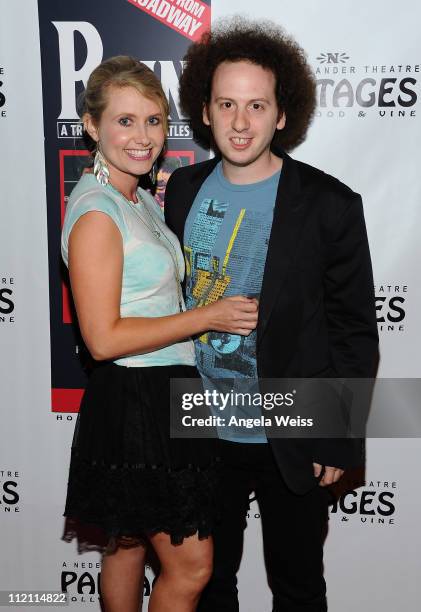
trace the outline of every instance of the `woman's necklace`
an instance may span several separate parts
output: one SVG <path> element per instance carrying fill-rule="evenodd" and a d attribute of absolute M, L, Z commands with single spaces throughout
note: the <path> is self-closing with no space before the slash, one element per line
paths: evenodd
<path fill-rule="evenodd" d="M 145 211 L 151 224 L 147 223 L 138 209 L 138 204 L 129 200 L 108 181 L 108 185 L 119 195 L 125 200 L 145 227 L 156 237 L 167 250 L 169 253 L 173 262 L 174 273 L 177 287 L 179 312 L 183 312 L 183 299 L 181 287 L 181 280 L 178 265 L 176 252 L 174 246 L 166 234 L 158 228 L 158 227 L 147 207 L 146 203 L 142 196 L 137 191 L 137 196 Z M 166 243 L 162 242 L 165 237 Z"/>

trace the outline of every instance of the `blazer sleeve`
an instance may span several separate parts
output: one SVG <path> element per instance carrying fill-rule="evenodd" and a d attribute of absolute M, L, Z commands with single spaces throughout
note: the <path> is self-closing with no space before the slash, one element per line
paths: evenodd
<path fill-rule="evenodd" d="M 364 383 L 363 400 L 356 405 L 352 401 L 352 392 L 350 402 L 345 401 L 345 410 L 354 411 L 358 411 L 358 423 L 365 423 L 368 414 L 370 398 L 378 363 L 378 337 L 372 268 L 361 197 L 353 193 L 350 202 L 336 223 L 328 245 L 324 281 L 324 297 L 331 358 L 335 376 L 344 380 L 344 388 L 352 390 L 353 378 L 362 378 L 368 381 L 358 381 L 359 390 Z M 365 460 L 365 446 L 363 438 L 354 438 L 351 430 L 349 437 L 340 439 L 326 438 L 315 440 L 313 459 L 318 463 L 344 469 L 363 465 Z"/>
<path fill-rule="evenodd" d="M 336 223 L 327 250 L 324 280 L 324 298 L 330 349 L 333 367 L 338 377 L 355 377 L 366 378 L 375 376 L 378 362 L 378 337 L 372 268 L 361 197 L 353 192 L 351 201 Z"/>

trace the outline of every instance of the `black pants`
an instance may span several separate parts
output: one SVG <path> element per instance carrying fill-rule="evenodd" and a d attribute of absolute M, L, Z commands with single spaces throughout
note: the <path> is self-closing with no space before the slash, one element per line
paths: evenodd
<path fill-rule="evenodd" d="M 285 486 L 272 454 L 269 444 L 249 444 L 221 441 L 220 446 L 224 465 L 221 476 L 222 517 L 214 533 L 215 556 L 213 574 L 201 597 L 198 612 L 239 612 L 236 575 L 240 565 L 250 492 L 255 490 L 261 514 L 265 560 L 269 582 L 273 595 L 273 612 L 323 612 L 327 610 L 325 593 L 326 588 L 323 576 L 322 548 L 327 518 L 328 495 L 322 487 L 317 486 L 307 494 L 300 496 L 293 493 Z"/>

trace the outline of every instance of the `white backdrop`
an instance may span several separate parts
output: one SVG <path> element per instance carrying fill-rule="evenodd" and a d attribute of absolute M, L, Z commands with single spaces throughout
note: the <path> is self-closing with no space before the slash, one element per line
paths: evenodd
<path fill-rule="evenodd" d="M 74 545 L 60 541 L 67 466 L 75 415 L 53 414 L 50 408 L 50 374 L 48 272 L 40 58 L 36 0 L 17 3 L 0 0 L 0 139 L 3 159 L 0 168 L 1 203 L 0 240 L 0 383 L 1 412 L 0 443 L 0 589 L 60 590 L 62 577 L 67 581 L 73 610 L 99 610 L 96 582 L 101 562 L 96 552 L 79 555 Z M 418 230 L 421 221 L 419 167 L 420 107 L 419 25 L 421 10 L 414 0 L 356 3 L 349 0 L 264 0 L 258 4 L 249 0 L 212 0 L 212 18 L 237 13 L 273 20 L 283 25 L 305 48 L 319 79 L 326 79 L 326 106 L 321 106 L 306 141 L 293 155 L 333 174 L 363 195 L 378 298 L 385 321 L 380 326 L 382 356 L 380 377 L 420 377 L 419 341 L 421 300 L 418 268 L 421 252 Z M 332 512 L 326 546 L 326 574 L 329 591 L 329 609 L 334 612 L 351 612 L 358 608 L 378 612 L 415 611 L 421 598 L 419 549 L 421 540 L 418 524 L 421 507 L 418 471 L 421 444 L 419 440 L 369 440 L 366 484 L 342 498 L 338 512 Z M 270 595 L 264 573 L 258 508 L 253 502 L 246 532 L 245 552 L 239 578 L 241 612 L 270 610 Z M 360 106 L 356 94 L 359 87 L 365 101 L 374 95 L 372 106 Z M 397 318 L 396 303 L 401 309 L 401 321 L 393 322 Z M 335 107 L 333 91 L 342 94 Z"/>

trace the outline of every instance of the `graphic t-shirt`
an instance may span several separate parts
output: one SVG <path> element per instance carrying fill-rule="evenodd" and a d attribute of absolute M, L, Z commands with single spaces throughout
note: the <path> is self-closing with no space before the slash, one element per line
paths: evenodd
<path fill-rule="evenodd" d="M 273 212 L 280 175 L 280 171 L 265 180 L 245 185 L 232 184 L 224 177 L 220 161 L 202 186 L 195 199 L 186 221 L 184 237 L 186 268 L 186 305 L 188 309 L 211 303 L 223 297 L 241 295 L 259 299 L 273 217 Z M 248 386 L 249 390 L 257 385 L 256 346 L 256 329 L 248 337 L 228 333 L 208 332 L 195 341 L 197 365 L 207 388 L 217 388 L 226 392 L 232 389 L 242 391 Z M 266 437 L 263 427 L 250 433 L 246 428 L 219 428 L 218 433 L 221 438 L 244 442 L 266 442 Z M 237 409 L 239 417 L 260 417 L 260 409 L 249 405 Z M 222 416 L 215 408 L 215 415 Z"/>

